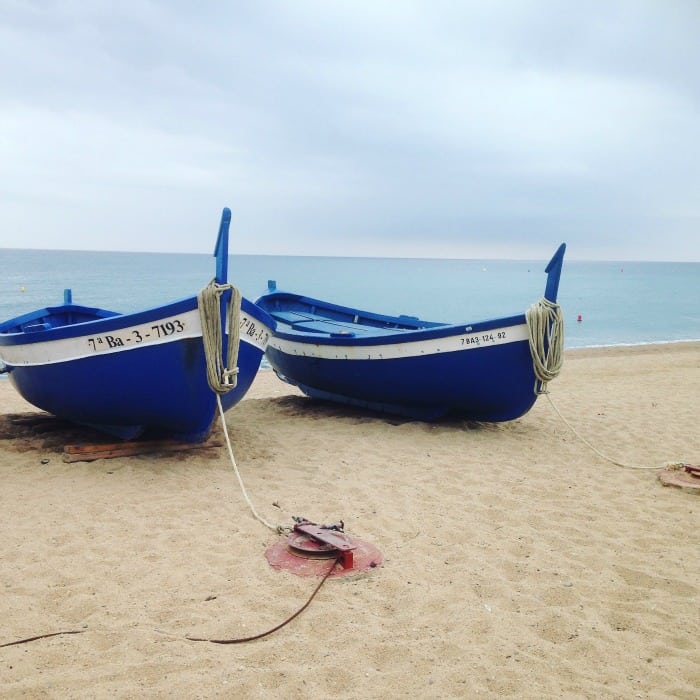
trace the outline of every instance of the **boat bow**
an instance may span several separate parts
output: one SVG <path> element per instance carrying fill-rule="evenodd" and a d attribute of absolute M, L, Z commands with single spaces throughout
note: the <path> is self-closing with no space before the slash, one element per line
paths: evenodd
<path fill-rule="evenodd" d="M 557 301 L 558 290 L 563 262 L 566 247 L 566 243 L 562 243 L 553 256 L 545 269 L 547 276 L 547 280 L 544 297 L 553 303 Z"/>

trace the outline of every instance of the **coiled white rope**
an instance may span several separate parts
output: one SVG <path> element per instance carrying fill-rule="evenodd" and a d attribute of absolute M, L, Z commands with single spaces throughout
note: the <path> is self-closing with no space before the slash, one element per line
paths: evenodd
<path fill-rule="evenodd" d="M 556 377 L 559 373 L 563 364 L 564 332 L 564 322 L 562 310 L 558 304 L 543 297 L 537 302 L 530 306 L 525 315 L 528 329 L 530 351 L 533 359 L 533 367 L 536 378 L 534 389 L 536 395 L 547 393 L 547 383 Z"/>
<path fill-rule="evenodd" d="M 225 394 L 237 385 L 239 340 L 240 338 L 240 320 L 241 292 L 231 284 L 219 284 L 213 279 L 198 295 L 198 304 L 206 362 L 208 383 L 212 390 L 218 394 Z M 228 338 L 225 365 L 221 355 L 223 332 L 221 318 L 221 298 L 228 291 L 232 292 L 226 304 L 226 324 L 228 328 Z"/>

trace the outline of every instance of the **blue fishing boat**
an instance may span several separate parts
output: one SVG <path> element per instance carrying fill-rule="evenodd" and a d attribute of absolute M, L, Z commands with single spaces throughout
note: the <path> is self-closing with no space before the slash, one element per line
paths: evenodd
<path fill-rule="evenodd" d="M 477 421 L 505 421 L 514 419 L 526 413 L 560 369 L 563 344 L 563 322 L 560 308 L 556 302 L 565 248 L 562 243 L 546 267 L 547 278 L 544 296 L 525 312 L 506 317 L 468 323 L 452 324 L 424 321 L 414 317 L 382 315 L 278 290 L 275 281 L 268 282 L 268 290 L 255 302 L 277 322 L 277 327 L 267 347 L 266 358 L 281 379 L 299 388 L 308 396 L 426 420 L 452 415 Z"/>
<path fill-rule="evenodd" d="M 0 364 L 21 396 L 32 404 L 59 417 L 129 440 L 145 433 L 192 442 L 202 441 L 208 435 L 217 411 L 217 394 L 225 411 L 241 400 L 253 381 L 275 323 L 267 314 L 245 298 L 228 281 L 228 241 L 231 211 L 223 209 L 215 250 L 216 276 L 200 293 L 160 306 L 127 314 L 73 303 L 71 290 L 65 290 L 63 304 L 43 308 L 0 323 Z"/>

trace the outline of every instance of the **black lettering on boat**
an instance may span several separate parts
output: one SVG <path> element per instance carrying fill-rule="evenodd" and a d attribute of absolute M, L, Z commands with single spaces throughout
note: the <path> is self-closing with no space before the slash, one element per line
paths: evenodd
<path fill-rule="evenodd" d="M 117 336 L 105 335 L 105 341 L 110 348 L 117 347 L 123 347 L 124 343 L 122 339 Z"/>

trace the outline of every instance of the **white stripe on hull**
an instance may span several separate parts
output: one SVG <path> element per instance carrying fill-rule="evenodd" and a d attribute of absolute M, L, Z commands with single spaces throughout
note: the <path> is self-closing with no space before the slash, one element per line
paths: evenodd
<path fill-rule="evenodd" d="M 522 324 L 478 332 L 469 332 L 425 341 L 397 342 L 378 345 L 331 345 L 323 343 L 300 342 L 278 337 L 272 337 L 268 345 L 290 356 L 302 356 L 334 360 L 383 360 L 425 356 L 434 354 L 466 351 L 523 341 L 527 341 L 529 337 L 527 325 Z"/>
<path fill-rule="evenodd" d="M 198 310 L 194 309 L 176 315 L 160 318 L 146 323 L 120 328 L 110 332 L 84 335 L 77 337 L 14 345 L 0 346 L 0 360 L 11 366 L 23 366 L 42 365 L 134 350 L 144 347 L 174 342 L 187 338 L 197 338 L 202 336 L 201 324 Z M 264 352 L 271 330 L 255 318 L 242 312 L 240 321 L 241 331 L 240 339 Z M 254 329 L 254 333 L 246 332 Z"/>

